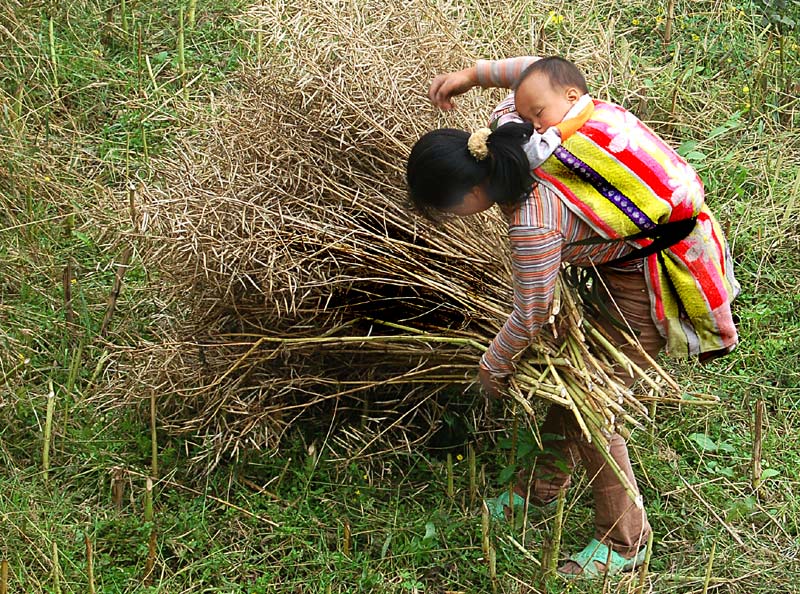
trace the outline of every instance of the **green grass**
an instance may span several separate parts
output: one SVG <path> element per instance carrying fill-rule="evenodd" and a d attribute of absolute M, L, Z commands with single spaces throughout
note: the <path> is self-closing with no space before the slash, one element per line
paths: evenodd
<path fill-rule="evenodd" d="M 98 592 L 490 592 L 541 591 L 537 566 L 507 540 L 512 534 L 537 559 L 551 518 L 536 516 L 524 535 L 505 525 L 492 525 L 491 541 L 497 552 L 498 580 L 492 581 L 483 555 L 480 512 L 469 500 L 469 470 L 464 450 L 454 464 L 454 498 L 448 498 L 446 462 L 428 452 L 337 462 L 317 441 L 313 456 L 307 446 L 328 427 L 307 427 L 288 436 L 279 455 L 253 452 L 200 477 L 192 463 L 194 441 L 159 433 L 159 462 L 163 479 L 156 484 L 153 523 L 144 518 L 145 478 L 150 466 L 151 439 L 147 406 L 109 405 L 100 397 L 114 367 L 110 344 L 132 345 L 151 334 L 163 305 L 148 289 L 155 282 L 134 255 L 109 333 L 99 336 L 119 258 L 136 226 L 118 212 L 127 202 L 128 183 L 158 178 L 157 157 L 169 152 L 177 138 L 193 133 L 192 109 L 209 109 L 212 95 L 235 84 L 240 62 L 254 59 L 253 37 L 236 18 L 248 5 L 242 0 L 199 1 L 196 24 L 185 32 L 186 78 L 180 77 L 177 45 L 179 2 L 108 2 L 10 2 L 0 9 L 0 305 L 0 553 L 9 563 L 9 592 L 88 592 L 86 536 L 93 550 L 95 583 Z M 799 74 L 796 27 L 764 24 L 764 3 L 693 3 L 680 7 L 669 46 L 654 42 L 653 30 L 663 28 L 667 4 L 626 3 L 616 28 L 620 46 L 611 78 L 598 77 L 590 83 L 634 108 L 683 149 L 705 180 L 711 205 L 728 227 L 743 291 L 736 305 L 743 342 L 734 354 L 703 369 L 691 364 L 669 364 L 687 391 L 717 393 L 723 404 L 710 410 L 660 407 L 656 433 L 636 432 L 631 447 L 656 540 L 650 575 L 654 592 L 701 592 L 712 545 L 716 550 L 710 585 L 718 592 L 800 592 L 800 507 L 797 472 L 800 467 L 800 249 L 800 174 L 797 93 L 786 88 Z M 590 494 L 582 477 L 568 497 L 563 551 L 582 548 L 591 529 Z M 494 495 L 504 487 L 499 475 L 509 461 L 495 434 L 476 435 L 481 495 Z M 531 9 L 537 18 L 552 10 L 566 13 L 563 23 L 547 25 L 547 44 L 567 50 L 585 22 L 606 23 L 601 14 L 571 15 L 560 4 Z M 751 488 L 752 414 L 759 399 L 766 403 L 762 487 Z M 48 383 L 53 382 L 56 396 L 51 466 L 47 481 L 41 468 Z M 63 273 L 70 265 L 73 323 L 67 325 Z M 155 531 L 155 569 L 145 577 L 151 534 Z M 117 507 L 113 493 L 115 469 L 121 467 L 122 501 Z M 566 591 L 601 592 L 602 584 L 573 584 Z M 628 591 L 629 582 L 613 580 L 609 591 Z M 102 232 L 115 220 L 125 221 L 116 234 Z"/>

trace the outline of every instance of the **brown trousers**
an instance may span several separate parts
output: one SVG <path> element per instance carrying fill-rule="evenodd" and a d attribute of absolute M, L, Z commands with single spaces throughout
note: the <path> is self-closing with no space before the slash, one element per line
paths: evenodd
<path fill-rule="evenodd" d="M 516 491 L 524 497 L 530 494 L 533 504 L 540 504 L 556 497 L 560 489 L 569 486 L 571 473 L 577 461 L 581 461 L 591 482 L 595 511 L 595 537 L 625 557 L 635 554 L 647 540 L 651 529 L 644 510 L 637 509 L 626 493 L 622 485 L 592 444 L 585 441 L 572 413 L 560 406 L 552 404 L 540 429 L 546 453 L 539 457 L 533 475 L 533 483 L 529 484 L 531 470 L 520 472 Z M 640 269 L 623 272 L 600 269 L 609 294 L 608 305 L 617 318 L 622 319 L 637 333 L 637 338 L 646 352 L 654 358 L 666 343 L 653 323 L 650 311 L 650 301 L 644 274 Z M 644 357 L 624 339 L 619 331 L 608 320 L 599 320 L 603 327 L 631 360 L 644 369 L 650 367 Z M 612 456 L 635 486 L 635 481 L 625 441 L 620 435 L 614 434 L 610 441 Z M 634 380 L 626 379 L 628 386 Z"/>

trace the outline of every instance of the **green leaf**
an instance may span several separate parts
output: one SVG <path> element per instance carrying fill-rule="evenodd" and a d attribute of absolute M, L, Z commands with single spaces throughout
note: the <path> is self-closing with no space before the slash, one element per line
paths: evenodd
<path fill-rule="evenodd" d="M 524 459 L 533 452 L 538 452 L 538 446 L 534 443 L 526 443 L 524 442 L 519 445 L 517 453 L 517 458 Z"/>
<path fill-rule="evenodd" d="M 699 143 L 699 141 L 695 140 L 689 140 L 682 143 L 677 149 L 678 154 L 684 157 L 689 153 L 692 152 Z"/>
<path fill-rule="evenodd" d="M 718 447 L 719 451 L 720 451 L 728 453 L 736 453 L 736 448 L 731 444 L 726 441 L 724 441 L 720 443 L 719 442 Z"/>
<path fill-rule="evenodd" d="M 733 502 L 726 511 L 726 520 L 731 521 L 736 521 L 752 513 L 755 508 L 755 499 L 749 495 L 745 499 Z"/>
<path fill-rule="evenodd" d="M 685 156 L 686 159 L 693 162 L 698 162 L 706 159 L 707 155 L 699 151 L 689 151 Z"/>
<path fill-rule="evenodd" d="M 689 439 L 695 442 L 702 450 L 707 451 L 717 451 L 718 447 L 716 443 L 709 437 L 705 434 L 701 433 L 694 433 L 689 435 Z"/>
<path fill-rule="evenodd" d="M 383 545 L 382 545 L 380 557 L 381 559 L 385 558 L 390 546 L 392 539 L 392 533 L 390 532 L 387 536 L 387 537 Z M 427 524 L 426 527 L 427 529 Z"/>
<path fill-rule="evenodd" d="M 423 541 L 428 541 L 434 539 L 436 536 L 436 530 L 435 526 L 433 522 L 430 521 L 425 524 L 425 534 L 423 537 Z"/>
<path fill-rule="evenodd" d="M 761 480 L 764 480 L 775 477 L 780 475 L 780 471 L 771 468 L 767 468 L 762 471 L 761 476 Z"/>
<path fill-rule="evenodd" d="M 93 246 L 91 238 L 81 231 L 73 230 L 74 235 L 84 244 L 88 247 L 89 247 Z"/>
<path fill-rule="evenodd" d="M 500 471 L 498 478 L 498 482 L 503 485 L 507 484 L 514 474 L 516 469 L 514 465 L 509 465 L 511 466 L 507 466 Z"/>
<path fill-rule="evenodd" d="M 738 112 L 732 116 L 723 124 L 711 130 L 708 135 L 708 139 L 712 139 L 718 136 L 725 134 L 730 131 L 735 130 L 741 127 L 739 120 L 741 114 Z"/>

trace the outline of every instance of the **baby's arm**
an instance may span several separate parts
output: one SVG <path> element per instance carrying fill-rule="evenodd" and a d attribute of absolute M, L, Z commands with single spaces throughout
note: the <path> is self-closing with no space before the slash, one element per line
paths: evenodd
<path fill-rule="evenodd" d="M 525 153 L 532 169 L 540 167 L 556 150 L 562 141 L 559 129 L 556 127 L 552 127 L 541 134 L 534 131 L 529 140 L 523 147 Z"/>

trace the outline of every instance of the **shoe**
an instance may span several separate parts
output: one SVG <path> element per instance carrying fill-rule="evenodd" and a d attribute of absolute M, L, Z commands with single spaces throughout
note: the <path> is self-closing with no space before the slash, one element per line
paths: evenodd
<path fill-rule="evenodd" d="M 588 545 L 580 552 L 569 557 L 567 561 L 574 561 L 581 569 L 581 573 L 574 574 L 558 571 L 559 575 L 568 579 L 581 578 L 598 578 L 607 575 L 615 575 L 624 571 L 630 571 L 642 565 L 646 557 L 647 545 L 643 546 L 633 558 L 626 558 L 621 555 L 596 539 L 592 539 Z"/>
<path fill-rule="evenodd" d="M 490 517 L 495 520 L 501 521 L 507 519 L 506 510 L 509 506 L 509 497 L 507 492 L 496 497 L 484 500 L 489 511 Z M 513 506 L 515 515 L 517 515 L 517 509 L 520 513 L 524 510 L 525 502 L 524 498 L 515 492 L 513 492 L 511 500 L 511 506 Z"/>

